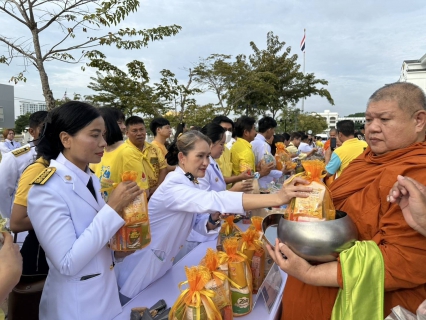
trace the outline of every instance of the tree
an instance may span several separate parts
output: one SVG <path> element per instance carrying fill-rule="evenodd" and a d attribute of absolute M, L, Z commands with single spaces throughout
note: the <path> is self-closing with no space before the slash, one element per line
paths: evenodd
<path fill-rule="evenodd" d="M 365 112 L 356 112 L 358 113 L 351 114 L 346 117 L 365 117 Z"/>
<path fill-rule="evenodd" d="M 10 64 L 14 58 L 22 58 L 24 62 L 24 70 L 10 80 L 14 82 L 26 81 L 25 73 L 28 66 L 34 66 L 39 74 L 48 110 L 54 108 L 55 102 L 50 86 L 45 66 L 45 62 L 56 61 L 71 63 L 79 63 L 88 58 L 90 62 L 86 65 L 95 66 L 107 57 L 95 48 L 103 45 L 114 46 L 119 49 L 139 49 L 147 46 L 150 41 L 160 40 L 167 36 L 176 35 L 182 27 L 176 25 L 140 30 L 133 28 L 123 28 L 116 30 L 110 28 L 116 26 L 121 22 L 131 13 L 137 11 L 140 0 L 112 0 L 108 1 L 76 0 L 0 0 L 0 12 L 14 19 L 19 26 L 26 28 L 29 34 L 27 38 L 7 36 L 5 30 L 0 36 L 0 43 L 5 44 L 8 50 L 7 55 L 0 55 L 0 63 Z M 50 45 L 41 42 L 40 35 L 49 31 L 54 32 L 60 29 L 61 34 L 54 43 Z M 16 27 L 8 23 L 8 29 L 11 35 L 16 32 Z M 87 34 L 86 38 L 80 39 L 83 34 Z M 77 56 L 72 55 L 77 50 Z"/>
<path fill-rule="evenodd" d="M 149 79 L 148 74 L 143 63 L 136 60 L 127 64 L 127 73 L 112 65 L 104 61 L 98 68 L 107 72 L 103 73 L 97 70 L 96 77 L 91 77 L 91 81 L 88 87 L 98 93 L 87 97 L 96 104 L 115 107 L 121 109 L 125 115 L 132 115 L 136 113 L 141 113 L 146 117 L 157 117 L 167 112 L 167 106 L 160 102 L 159 98 L 153 87 L 148 85 Z"/>
<path fill-rule="evenodd" d="M 244 98 L 252 105 L 257 104 L 257 109 L 252 111 L 263 115 L 269 111 L 275 119 L 276 115 L 289 105 L 296 104 L 302 99 L 314 95 L 318 95 L 327 99 L 330 104 L 334 105 L 334 102 L 328 90 L 320 87 L 328 85 L 328 81 L 321 79 L 317 79 L 313 73 L 304 74 L 300 70 L 300 66 L 297 62 L 297 54 L 290 55 L 291 51 L 291 47 L 285 47 L 285 42 L 280 42 L 278 37 L 272 31 L 267 33 L 267 46 L 265 50 L 260 50 L 253 41 L 249 43 L 254 53 L 249 56 L 248 61 L 253 71 L 258 76 L 258 84 L 256 89 Z"/>
<path fill-rule="evenodd" d="M 202 90 L 196 87 L 192 86 L 193 76 L 191 69 L 189 69 L 188 80 L 187 85 L 179 84 L 179 82 L 175 76 L 175 74 L 169 70 L 163 69 L 160 73 L 162 76 L 159 83 L 154 84 L 156 94 L 165 105 L 169 108 L 174 111 L 174 115 L 179 117 L 179 122 L 183 122 L 183 120 L 185 113 L 186 107 L 190 105 L 196 105 L 196 101 L 193 97 L 194 95 L 202 92 Z"/>
<path fill-rule="evenodd" d="M 313 115 L 305 113 L 301 113 L 297 115 L 297 124 L 296 122 L 297 129 L 295 130 L 302 131 L 306 132 L 310 130 L 311 130 L 313 135 L 315 135 L 321 133 L 328 127 L 327 123 L 325 119 L 319 115 Z"/>
<path fill-rule="evenodd" d="M 32 113 L 26 113 L 26 114 L 18 116 L 16 120 L 15 121 L 15 132 L 19 134 L 25 130 L 25 128 L 29 126 L 29 118 L 31 114 Z"/>

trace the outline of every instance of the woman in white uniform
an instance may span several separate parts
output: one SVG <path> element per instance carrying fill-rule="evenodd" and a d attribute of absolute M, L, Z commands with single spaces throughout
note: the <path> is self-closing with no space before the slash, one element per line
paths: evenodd
<path fill-rule="evenodd" d="M 213 190 L 218 192 L 226 190 L 226 183 L 219 166 L 215 160 L 220 158 L 224 150 L 226 137 L 225 133 L 228 132 L 221 126 L 214 123 L 209 123 L 201 129 L 201 132 L 208 137 L 211 141 L 210 157 L 209 158 L 210 162 L 207 168 L 205 176 L 202 178 L 198 179 L 200 189 L 207 190 Z M 195 247 L 202 242 L 216 240 L 218 236 L 218 233 L 214 233 L 210 235 L 205 235 L 201 234 L 194 229 L 192 229 L 182 250 L 180 250 L 176 258 L 178 260 L 189 252 Z M 253 189 L 251 181 L 245 182 L 238 182 L 228 191 L 239 191 L 248 192 Z M 197 214 L 197 219 L 203 219 L 206 214 Z"/>
<path fill-rule="evenodd" d="M 121 312 L 116 279 L 113 269 L 113 255 L 106 243 L 125 222 L 118 213 L 141 192 L 135 182 L 120 183 L 111 195 L 107 204 L 101 199 L 99 181 L 88 168 L 88 163 L 98 163 L 101 159 L 106 142 L 103 137 L 105 130 L 104 121 L 96 108 L 81 102 L 71 101 L 53 110 L 48 116 L 42 136 L 37 147 L 38 155 L 51 162 L 50 167 L 44 170 L 34 182 L 28 197 L 28 214 L 38 239 L 46 254 L 49 269 L 40 304 L 40 319 L 56 320 L 61 319 L 111 319 Z"/>
<path fill-rule="evenodd" d="M 297 178 L 278 193 L 267 195 L 246 194 L 239 192 L 220 191 L 222 192 L 200 190 L 197 179 L 204 177 L 209 164 L 210 150 L 210 139 L 198 131 L 189 131 L 179 137 L 177 143 L 179 151 L 179 163 L 175 171 L 168 174 L 163 182 L 152 196 L 148 204 L 152 241 L 148 247 L 124 258 L 123 262 L 116 264 L 122 304 L 135 296 L 150 284 L 165 274 L 172 266 L 176 255 L 182 247 L 192 228 L 204 235 L 218 233 L 215 222 L 219 219 L 219 213 L 228 213 L 243 214 L 247 210 L 251 210 L 263 207 L 278 206 L 287 203 L 294 197 L 307 197 L 312 188 L 301 185 L 308 183 L 304 180 Z M 206 213 L 203 219 L 196 219 L 198 213 Z M 300 183 L 296 187 L 295 183 Z"/>

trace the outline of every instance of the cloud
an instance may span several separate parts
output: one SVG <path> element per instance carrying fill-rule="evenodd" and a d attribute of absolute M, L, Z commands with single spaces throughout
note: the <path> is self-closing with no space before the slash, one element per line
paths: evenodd
<path fill-rule="evenodd" d="M 364 110 L 368 96 L 383 84 L 397 81 L 403 60 L 420 58 L 426 51 L 426 46 L 421 38 L 426 18 L 426 2 L 411 0 L 403 1 L 391 0 L 384 2 L 369 0 L 350 1 L 318 0 L 297 1 L 265 0 L 202 1 L 196 0 L 143 0 L 137 13 L 132 14 L 120 27 L 149 28 L 174 24 L 182 26 L 182 30 L 178 35 L 156 42 L 150 43 L 148 47 L 139 50 L 125 51 L 106 47 L 100 48 L 112 63 L 122 66 L 134 59 L 144 60 L 152 82 L 158 81 L 160 69 L 170 69 L 183 83 L 187 82 L 187 70 L 202 57 L 215 53 L 221 53 L 235 55 L 252 53 L 249 44 L 251 40 L 261 49 L 266 47 L 266 33 L 271 31 L 292 48 L 292 53 L 298 54 L 298 63 L 303 64 L 303 55 L 299 49 L 304 27 L 307 31 L 306 46 L 306 71 L 328 81 L 328 88 L 336 104 L 331 107 L 325 98 L 311 97 L 305 101 L 305 110 L 320 112 L 328 108 L 343 115 Z M 79 66 L 52 62 L 45 65 L 55 97 L 62 97 L 64 90 L 85 94 L 92 93 L 87 87 L 94 70 L 82 72 Z M 15 96 L 42 99 L 40 81 L 37 73 L 33 67 L 28 74 L 28 83 L 15 86 Z M 8 67 L 0 64 L 0 83 L 6 83 L 10 77 L 23 69 L 17 61 Z M 23 35 L 24 31 L 20 25 L 0 15 L 15 34 Z M 55 29 L 45 35 L 43 39 L 44 43 L 53 43 L 60 35 L 59 30 Z M 216 102 L 214 95 L 209 94 L 196 98 L 201 103 Z"/>

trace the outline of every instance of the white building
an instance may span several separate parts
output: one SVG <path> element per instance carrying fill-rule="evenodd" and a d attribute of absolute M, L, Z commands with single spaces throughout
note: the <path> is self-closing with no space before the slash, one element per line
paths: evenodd
<path fill-rule="evenodd" d="M 328 135 L 330 129 L 335 129 L 336 127 L 337 122 L 341 121 L 342 120 L 351 120 L 356 124 L 365 124 L 365 117 L 339 117 L 339 115 L 337 112 L 333 112 L 329 110 L 324 110 L 324 112 L 320 113 L 316 113 L 325 119 L 327 123 L 328 127 L 323 133 Z"/>
<path fill-rule="evenodd" d="M 329 130 L 332 129 L 336 128 L 336 124 L 338 120 L 338 116 L 339 117 L 337 112 L 331 112 L 330 110 L 326 110 L 323 112 L 318 114 L 326 120 L 328 127 L 325 131 L 328 135 Z"/>
<path fill-rule="evenodd" d="M 24 100 L 19 100 L 19 115 L 23 115 L 29 113 L 33 113 L 39 111 L 45 111 L 47 110 L 47 106 L 45 102 L 38 101 Z"/>
<path fill-rule="evenodd" d="M 426 53 L 418 60 L 404 60 L 401 68 L 401 72 L 399 82 L 409 82 L 417 85 L 422 88 L 426 94 Z"/>

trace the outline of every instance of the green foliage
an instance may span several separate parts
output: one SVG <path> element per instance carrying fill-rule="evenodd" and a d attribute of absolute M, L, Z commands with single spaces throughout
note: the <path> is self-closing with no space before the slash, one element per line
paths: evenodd
<path fill-rule="evenodd" d="M 346 117 L 365 117 L 365 112 L 356 112 L 358 113 L 351 114 Z"/>
<path fill-rule="evenodd" d="M 303 131 L 308 132 L 306 131 L 312 130 L 313 135 L 315 135 L 321 133 L 328 127 L 327 123 L 325 119 L 318 115 L 313 115 L 305 113 L 302 113 L 297 115 L 297 130 L 299 131 Z"/>
<path fill-rule="evenodd" d="M 132 50 L 137 50 L 147 46 L 149 42 L 161 40 L 165 37 L 174 36 L 180 31 L 181 27 L 176 25 L 166 26 L 159 26 L 155 28 L 138 30 L 134 28 L 121 28 L 117 30 L 111 27 L 119 25 L 130 14 L 137 11 L 141 2 L 137 0 L 116 0 L 104 1 L 82 0 L 36 0 L 28 1 L 0 0 L 0 11 L 18 22 L 20 27 L 25 26 L 28 37 L 20 36 L 26 31 L 16 30 L 12 25 L 2 29 L 0 36 L 0 42 L 8 47 L 8 54 L 0 56 L 0 63 L 10 64 L 14 58 L 23 58 L 25 69 L 17 75 L 12 77 L 10 81 L 16 83 L 20 81 L 26 81 L 24 74 L 27 66 L 35 66 L 40 75 L 43 92 L 49 110 L 56 106 L 44 66 L 45 62 L 57 60 L 68 63 L 79 63 L 83 60 L 88 60 L 85 66 L 93 66 L 102 65 L 102 60 L 106 58 L 104 54 L 95 48 L 101 46 L 114 46 L 119 49 Z M 62 36 L 57 37 L 56 41 L 50 44 L 42 43 L 40 33 L 49 29 L 57 28 L 63 32 Z M 12 35 L 19 34 L 19 38 Z M 81 70 L 86 70 L 84 65 Z"/>
<path fill-rule="evenodd" d="M 31 114 L 32 113 L 26 113 L 26 114 L 18 116 L 16 120 L 15 121 L 15 131 L 18 135 L 19 134 L 24 131 L 25 128 L 29 126 L 29 118 Z"/>
<path fill-rule="evenodd" d="M 186 85 L 180 84 L 176 77 L 174 73 L 167 69 L 163 69 L 160 73 L 162 76 L 159 83 L 154 83 L 154 89 L 161 102 L 169 109 L 174 111 L 174 116 L 178 116 L 179 120 L 178 122 L 182 122 L 184 117 L 187 106 L 196 105 L 196 101 L 193 96 L 202 92 L 202 90 L 196 87 L 192 86 L 192 79 L 193 75 L 190 69 L 188 81 Z"/>
<path fill-rule="evenodd" d="M 268 32 L 267 37 L 267 46 L 266 50 L 260 50 L 253 41 L 249 44 L 254 52 L 248 56 L 238 54 L 233 62 L 230 55 L 213 54 L 205 59 L 201 59 L 194 69 L 194 81 L 201 85 L 204 90 L 214 92 L 218 100 L 217 105 L 221 107 L 223 115 L 232 112 L 238 115 L 245 114 L 252 116 L 262 116 L 268 114 L 275 118 L 290 105 L 294 105 L 302 99 L 314 95 L 318 95 L 327 99 L 330 104 L 335 104 L 330 94 L 324 87 L 329 83 L 322 79 L 316 79 L 314 74 L 304 74 L 300 70 L 300 66 L 297 62 L 297 55 L 291 55 L 291 47 L 285 47 L 285 42 L 280 42 L 277 36 L 274 36 L 273 32 Z"/>

